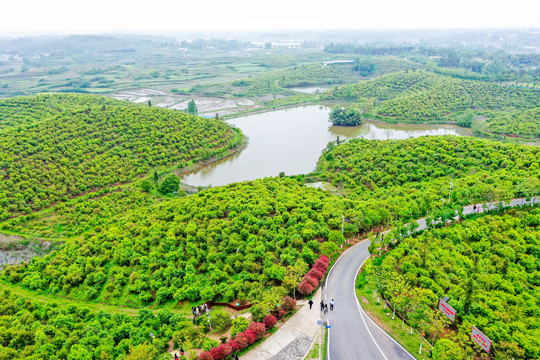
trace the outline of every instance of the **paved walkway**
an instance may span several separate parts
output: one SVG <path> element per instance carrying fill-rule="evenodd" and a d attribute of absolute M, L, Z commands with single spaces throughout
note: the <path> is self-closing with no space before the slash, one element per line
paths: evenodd
<path fill-rule="evenodd" d="M 302 359 L 308 350 L 317 331 L 317 322 L 321 317 L 320 307 L 321 293 L 320 288 L 313 297 L 313 308 L 310 310 L 307 302 L 288 320 L 273 334 L 258 346 L 240 357 L 243 360 L 272 360 Z"/>

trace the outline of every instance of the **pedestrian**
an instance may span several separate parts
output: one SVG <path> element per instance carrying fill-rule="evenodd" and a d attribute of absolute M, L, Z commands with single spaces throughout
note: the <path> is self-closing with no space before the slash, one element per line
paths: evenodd
<path fill-rule="evenodd" d="M 333 298 L 330 302 L 330 310 L 333 310 L 334 309 L 334 305 L 335 303 Z"/>
<path fill-rule="evenodd" d="M 473 213 L 476 212 L 476 207 L 477 209 L 476 205 L 473 205 Z"/>
<path fill-rule="evenodd" d="M 321 306 L 321 311 L 325 310 L 324 309 L 324 305 L 325 305 L 323 300 L 322 299 L 320 304 Z"/>
<path fill-rule="evenodd" d="M 324 313 L 327 314 L 328 312 L 328 304 L 325 304 L 324 307 Z"/>
<path fill-rule="evenodd" d="M 308 303 L 311 311 L 312 308 L 313 302 L 311 299 L 310 299 Z"/>

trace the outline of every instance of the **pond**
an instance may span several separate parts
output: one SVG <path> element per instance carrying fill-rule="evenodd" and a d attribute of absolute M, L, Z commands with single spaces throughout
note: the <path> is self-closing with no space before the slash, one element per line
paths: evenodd
<path fill-rule="evenodd" d="M 365 123 L 356 127 L 344 127 L 332 126 L 328 119 L 329 107 L 311 105 L 257 114 L 231 119 L 228 123 L 241 129 L 248 138 L 248 146 L 239 153 L 210 165 L 184 177 L 181 182 L 195 186 L 218 186 L 236 182 L 276 176 L 282 171 L 287 175 L 307 174 L 314 170 L 322 151 L 330 141 L 335 141 L 338 137 L 343 140 L 353 138 L 378 139 L 383 140 L 408 138 L 429 135 L 464 135 L 467 130 L 455 126 L 445 125 L 416 125 Z"/>

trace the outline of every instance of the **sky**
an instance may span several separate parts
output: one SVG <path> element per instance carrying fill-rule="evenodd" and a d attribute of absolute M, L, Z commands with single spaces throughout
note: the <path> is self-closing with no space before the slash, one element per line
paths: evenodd
<path fill-rule="evenodd" d="M 0 34 L 39 34 L 46 33 L 138 31 L 149 32 L 184 30 L 295 30 L 360 29 L 501 28 L 540 28 L 540 0 L 514 0 L 510 1 L 490 0 L 376 0 L 274 0 L 267 1 L 247 0 L 102 0 L 83 1 L 71 0 L 8 0 L 0 7 Z"/>

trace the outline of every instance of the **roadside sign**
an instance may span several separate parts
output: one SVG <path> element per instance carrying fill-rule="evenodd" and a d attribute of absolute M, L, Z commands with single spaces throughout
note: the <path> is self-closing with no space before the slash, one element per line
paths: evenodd
<path fill-rule="evenodd" d="M 474 326 L 473 325 L 471 336 L 473 341 L 477 343 L 480 346 L 487 352 L 489 353 L 491 346 L 491 340 L 479 330 Z"/>
<path fill-rule="evenodd" d="M 455 321 L 456 310 L 448 304 L 445 300 L 441 298 L 439 302 L 439 310 L 445 315 L 452 321 Z"/>
<path fill-rule="evenodd" d="M 323 321 L 321 320 L 317 320 L 317 324 L 318 326 L 322 326 L 323 325 Z"/>

